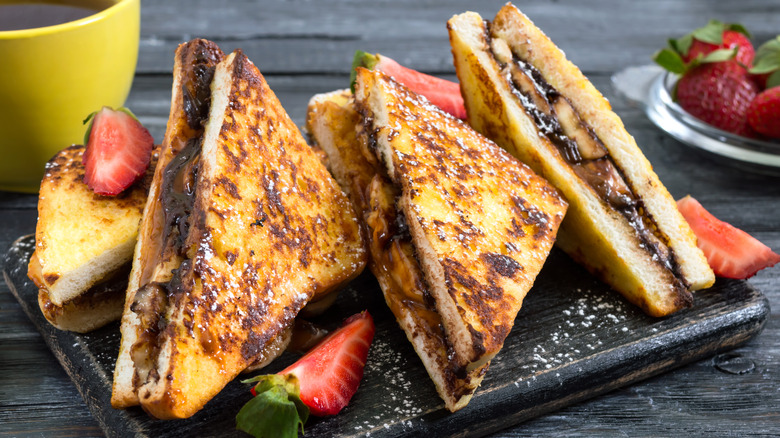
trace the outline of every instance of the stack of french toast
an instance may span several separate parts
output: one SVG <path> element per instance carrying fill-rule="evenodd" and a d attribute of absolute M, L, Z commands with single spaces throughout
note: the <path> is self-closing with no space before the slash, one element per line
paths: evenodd
<path fill-rule="evenodd" d="M 309 146 L 255 65 L 240 50 L 226 55 L 213 42 L 197 39 L 180 45 L 175 54 L 171 107 L 166 133 L 146 177 L 117 197 L 97 196 L 83 183 L 82 146 L 68 147 L 50 161 L 41 187 L 36 245 L 28 273 L 39 288 L 39 303 L 48 320 L 60 329 L 86 332 L 121 318 L 121 344 L 114 375 L 112 405 L 118 409 L 138 405 L 157 419 L 191 417 L 241 372 L 267 365 L 287 348 L 296 319 L 326 311 L 337 291 L 369 266 L 390 309 L 419 356 L 448 411 L 465 408 L 502 347 L 522 305 L 554 244 L 651 316 L 665 316 L 692 304 L 691 291 L 709 287 L 715 278 L 673 200 L 609 104 L 562 52 L 516 8 L 508 3 L 490 23 L 471 11 L 453 17 L 448 24 L 456 69 L 468 116 L 467 122 L 454 117 L 379 70 L 357 68 L 354 88 L 315 95 L 310 101 L 305 125 L 313 144 Z"/>

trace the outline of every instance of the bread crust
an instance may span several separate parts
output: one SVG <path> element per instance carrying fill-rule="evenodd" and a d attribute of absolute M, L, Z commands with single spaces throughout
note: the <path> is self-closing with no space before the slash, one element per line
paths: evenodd
<path fill-rule="evenodd" d="M 470 12 L 454 16 L 448 24 L 455 63 L 471 125 L 533 168 L 560 189 L 571 205 L 559 234 L 558 245 L 588 269 L 650 315 L 657 316 L 667 315 L 689 305 L 693 299 L 690 293 L 674 286 L 674 274 L 654 260 L 625 218 L 607 206 L 565 161 L 555 146 L 540 134 L 533 120 L 514 97 L 507 80 L 500 76 L 498 65 L 489 50 L 486 35 L 486 24 L 478 14 Z M 583 121 L 593 129 L 631 189 L 643 203 L 646 212 L 655 222 L 674 253 L 685 283 L 693 290 L 709 287 L 714 281 L 714 275 L 696 244 L 695 237 L 678 211 L 671 196 L 653 171 L 651 166 L 608 103 L 580 71 L 534 24 L 510 3 L 501 9 L 490 27 L 490 37 L 505 40 L 513 54 L 532 65 L 550 85 L 570 102 Z"/>

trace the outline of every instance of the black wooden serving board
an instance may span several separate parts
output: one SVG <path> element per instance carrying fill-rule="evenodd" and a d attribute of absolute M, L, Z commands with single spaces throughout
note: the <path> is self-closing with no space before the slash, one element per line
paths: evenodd
<path fill-rule="evenodd" d="M 663 319 L 649 318 L 585 271 L 555 248 L 529 294 L 502 351 L 494 359 L 482 384 L 469 405 L 456 413 L 447 413 L 421 363 L 384 302 L 375 279 L 367 272 L 346 287 L 333 307 L 313 322 L 333 328 L 345 317 L 367 308 L 374 317 L 377 329 L 361 386 L 349 405 L 338 416 L 322 419 L 312 418 L 306 426 L 306 437 L 355 436 L 466 436 L 483 435 L 742 344 L 760 332 L 770 311 L 767 298 L 745 281 L 719 279 L 711 289 L 696 293 L 694 307 Z M 34 247 L 33 235 L 17 239 L 5 256 L 4 277 L 11 290 L 77 387 L 91 411 L 108 436 L 146 435 L 151 437 L 244 435 L 235 430 L 235 414 L 251 396 L 240 378 L 232 382 L 200 412 L 189 420 L 163 421 L 150 419 L 141 409 L 115 410 L 110 405 L 112 375 L 119 344 L 118 323 L 85 335 L 59 331 L 47 323 L 37 305 L 37 289 L 27 277 L 27 264 Z M 263 372 L 277 372 L 297 358 L 287 352 Z"/>

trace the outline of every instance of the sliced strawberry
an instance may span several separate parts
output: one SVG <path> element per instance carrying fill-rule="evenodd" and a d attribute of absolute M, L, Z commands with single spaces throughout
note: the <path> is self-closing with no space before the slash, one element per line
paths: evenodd
<path fill-rule="evenodd" d="M 352 83 L 354 83 L 354 71 L 356 67 L 360 66 L 370 69 L 376 69 L 392 77 L 397 81 L 416 93 L 426 97 L 429 101 L 443 110 L 460 119 L 465 119 L 467 115 L 460 89 L 457 83 L 422 73 L 401 65 L 394 60 L 386 56 L 378 54 L 374 55 L 357 50 L 352 67 Z"/>
<path fill-rule="evenodd" d="M 700 203 L 689 195 L 677 201 L 678 208 L 691 227 L 698 240 L 698 245 L 705 255 L 710 266 L 716 275 L 727 278 L 744 279 L 751 277 L 760 270 L 772 266 L 780 262 L 780 255 L 776 254 L 768 247 L 745 232 L 731 225 L 716 218 L 702 207 Z"/>
<path fill-rule="evenodd" d="M 117 195 L 126 189 L 143 176 L 148 167 L 154 142 L 150 133 L 135 117 L 130 111 L 124 108 L 115 111 L 107 106 L 90 115 L 85 122 L 92 120 L 85 136 L 86 149 L 83 158 L 85 169 L 84 181 L 95 193 L 103 195 Z"/>
<path fill-rule="evenodd" d="M 244 382 L 258 382 L 251 390 L 254 397 L 241 410 L 237 416 L 237 428 L 258 437 L 297 436 L 298 427 L 302 428 L 310 412 L 316 416 L 335 415 L 343 409 L 357 390 L 362 377 L 369 348 L 375 332 L 374 321 L 368 312 L 364 311 L 347 319 L 341 328 L 330 334 L 312 350 L 286 369 L 275 375 L 259 376 Z"/>
<path fill-rule="evenodd" d="M 375 332 L 373 320 L 369 313 L 365 311 L 346 320 L 343 327 L 330 335 L 316 347 L 292 365 L 279 373 L 295 375 L 299 379 L 301 399 L 311 410 L 312 414 L 319 416 L 334 415 L 346 406 L 356 391 L 362 377 L 367 354 Z"/>

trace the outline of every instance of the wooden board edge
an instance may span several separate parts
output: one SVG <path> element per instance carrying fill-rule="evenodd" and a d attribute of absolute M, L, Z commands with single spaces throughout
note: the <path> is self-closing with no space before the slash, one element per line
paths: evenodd
<path fill-rule="evenodd" d="M 36 304 L 24 298 L 17 289 L 16 284 L 24 286 L 29 280 L 24 272 L 9 272 L 8 267 L 17 264 L 16 259 L 22 245 L 26 245 L 26 240 L 32 240 L 34 246 L 34 234 L 23 236 L 14 241 L 3 260 L 3 276 L 6 283 L 25 313 L 41 335 L 44 341 L 75 386 L 91 413 L 105 433 L 110 436 L 112 431 L 121 430 L 133 431 L 135 436 L 147 436 L 146 431 L 138 424 L 118 410 L 108 409 L 100 409 L 99 406 L 110 406 L 111 392 L 110 376 L 106 376 L 97 366 L 91 353 L 83 344 L 77 334 L 57 329 L 47 321 Z M 107 391 L 105 385 L 88 385 L 87 381 L 97 381 L 109 379 Z M 66 351 L 69 345 L 72 351 Z"/>

